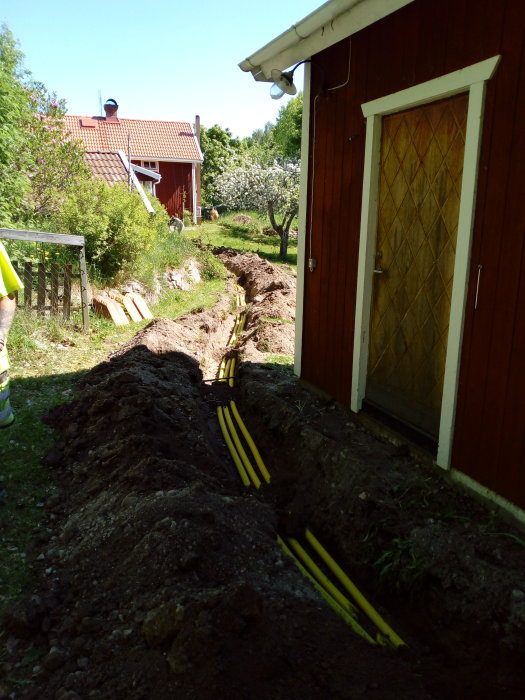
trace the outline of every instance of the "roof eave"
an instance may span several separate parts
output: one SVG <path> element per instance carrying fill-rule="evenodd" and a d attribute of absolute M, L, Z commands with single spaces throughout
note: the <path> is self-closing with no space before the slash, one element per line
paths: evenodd
<path fill-rule="evenodd" d="M 330 0 L 313 12 L 240 63 L 239 67 L 246 72 L 251 72 L 256 81 L 272 82 L 271 73 L 273 69 L 284 70 L 300 62 L 389 15 L 415 0 Z"/>

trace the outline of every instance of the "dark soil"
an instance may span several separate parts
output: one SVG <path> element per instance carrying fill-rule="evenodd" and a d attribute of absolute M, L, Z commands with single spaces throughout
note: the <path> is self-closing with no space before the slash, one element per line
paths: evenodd
<path fill-rule="evenodd" d="M 267 353 L 293 354 L 294 277 L 256 257 L 221 251 L 224 262 L 247 290 L 249 322 L 241 342 L 226 348 L 233 324 L 230 297 L 222 298 L 211 312 L 201 311 L 176 320 L 156 319 L 127 346 L 83 377 L 78 399 L 53 411 L 48 420 L 57 430 L 57 443 L 46 459 L 56 475 L 56 488 L 47 501 L 48 528 L 33 546 L 38 573 L 32 595 L 15 606 L 3 620 L 9 636 L 0 670 L 8 677 L 30 648 L 39 650 L 31 684 L 4 692 L 4 697 L 71 700 L 75 698 L 172 699 L 468 698 L 485 699 L 522 698 L 525 685 L 525 535 L 445 478 L 426 456 L 399 441 L 381 439 L 347 410 L 307 391 L 288 370 L 264 362 Z M 277 534 L 300 537 L 310 528 L 408 646 L 395 649 L 368 643 L 334 613 L 277 543 Z M 216 408 L 234 398 L 270 472 L 272 481 L 258 490 L 242 486 L 217 425 Z M 234 388 L 212 381 L 224 354 L 242 354 Z"/>

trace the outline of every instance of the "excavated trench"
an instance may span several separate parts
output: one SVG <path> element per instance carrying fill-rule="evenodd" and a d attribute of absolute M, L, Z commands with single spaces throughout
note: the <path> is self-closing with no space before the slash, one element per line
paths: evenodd
<path fill-rule="evenodd" d="M 52 411 L 48 421 L 57 431 L 57 443 L 46 459 L 57 480 L 46 502 L 47 526 L 33 544 L 37 574 L 32 595 L 13 608 L 3 622 L 8 635 L 3 672 L 11 670 L 32 648 L 39 650 L 31 685 L 18 687 L 11 697 L 22 698 L 247 698 L 518 698 L 525 683 L 520 655 L 525 649 L 524 535 L 446 481 L 405 445 L 378 440 L 345 410 L 304 390 L 290 373 L 266 361 L 267 356 L 293 353 L 294 277 L 256 257 L 217 251 L 247 293 L 248 323 L 242 337 L 225 352 L 237 356 L 234 386 L 215 380 L 231 335 L 231 300 L 237 294 L 232 279 L 230 296 L 219 298 L 213 310 L 191 313 L 177 320 L 157 319 L 108 360 L 81 379 L 79 398 Z M 408 645 L 397 650 L 369 643 L 336 614 L 277 543 L 277 533 L 290 541 L 302 536 L 309 527 Z M 255 489 L 244 487 L 222 438 L 215 411 L 234 399 L 272 477 Z"/>

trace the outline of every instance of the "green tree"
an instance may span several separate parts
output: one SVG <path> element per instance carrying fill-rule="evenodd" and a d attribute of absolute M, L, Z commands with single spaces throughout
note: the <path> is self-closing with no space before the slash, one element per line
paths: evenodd
<path fill-rule="evenodd" d="M 287 161 L 299 161 L 301 152 L 301 134 L 302 124 L 303 96 L 300 92 L 296 97 L 292 99 L 279 110 L 278 117 L 273 132 L 273 139 L 277 152 Z"/>
<path fill-rule="evenodd" d="M 22 127 L 27 121 L 31 112 L 26 91 L 22 83 L 25 76 L 22 66 L 23 56 L 12 34 L 4 24 L 0 33 L 0 225 L 7 226 L 13 222 L 19 209 L 25 193 L 29 187 L 29 183 L 24 162 L 26 158 L 25 145 L 25 136 Z"/>
<path fill-rule="evenodd" d="M 208 204 L 219 204 L 219 196 L 215 187 L 215 178 L 233 163 L 235 156 L 239 153 L 241 145 L 239 140 L 234 137 L 229 129 L 224 129 L 217 124 L 209 128 L 201 127 L 201 147 L 203 154 L 203 162 L 201 174 L 202 200 Z"/>
<path fill-rule="evenodd" d="M 69 189 L 75 187 L 79 181 L 88 177 L 82 150 L 78 144 L 64 138 L 63 117 L 65 110 L 64 103 L 48 92 L 43 84 L 32 81 L 30 72 L 23 67 L 23 56 L 10 30 L 4 25 L 0 33 L 0 220 L 3 225 L 30 224 L 35 218 L 47 216 L 58 210 L 61 202 Z"/>
<path fill-rule="evenodd" d="M 49 94 L 44 85 L 40 83 L 32 83 L 28 86 L 29 92 L 29 99 L 36 109 L 26 124 L 26 147 L 30 161 L 29 168 L 30 189 L 26 194 L 23 204 L 22 213 L 27 222 L 40 217 L 47 217 L 59 210 L 68 192 L 75 189 L 81 181 L 91 178 L 84 157 L 84 151 L 80 143 L 64 138 L 64 127 L 65 101 L 57 98 L 55 94 Z"/>
<path fill-rule="evenodd" d="M 253 132 L 251 136 L 244 138 L 241 145 L 244 153 L 253 161 L 262 164 L 271 165 L 275 161 L 278 154 L 276 150 L 273 135 L 275 125 L 268 121 L 262 129 L 258 129 Z"/>

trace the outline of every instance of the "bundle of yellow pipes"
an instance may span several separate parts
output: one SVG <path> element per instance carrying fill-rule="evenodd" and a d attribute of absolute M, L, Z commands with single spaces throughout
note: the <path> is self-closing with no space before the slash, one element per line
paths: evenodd
<path fill-rule="evenodd" d="M 396 648 L 405 644 L 361 593 L 355 585 L 307 527 L 302 542 L 295 538 L 278 536 L 278 542 L 286 553 L 291 556 L 304 575 L 311 580 L 313 584 L 330 605 L 355 632 L 372 644 L 388 645 Z M 217 414 L 222 434 L 244 486 L 259 488 L 263 481 L 270 483 L 270 475 L 253 440 L 248 431 L 233 400 L 228 406 L 217 406 Z M 235 360 L 234 356 L 222 359 L 218 375 L 219 381 L 228 381 L 230 387 L 234 387 Z M 234 345 L 245 326 L 246 312 L 236 315 L 234 327 L 228 345 Z M 360 610 L 376 629 L 374 638 L 357 619 Z M 240 294 L 241 287 L 237 286 L 237 305 L 244 305 L 244 296 Z"/>

